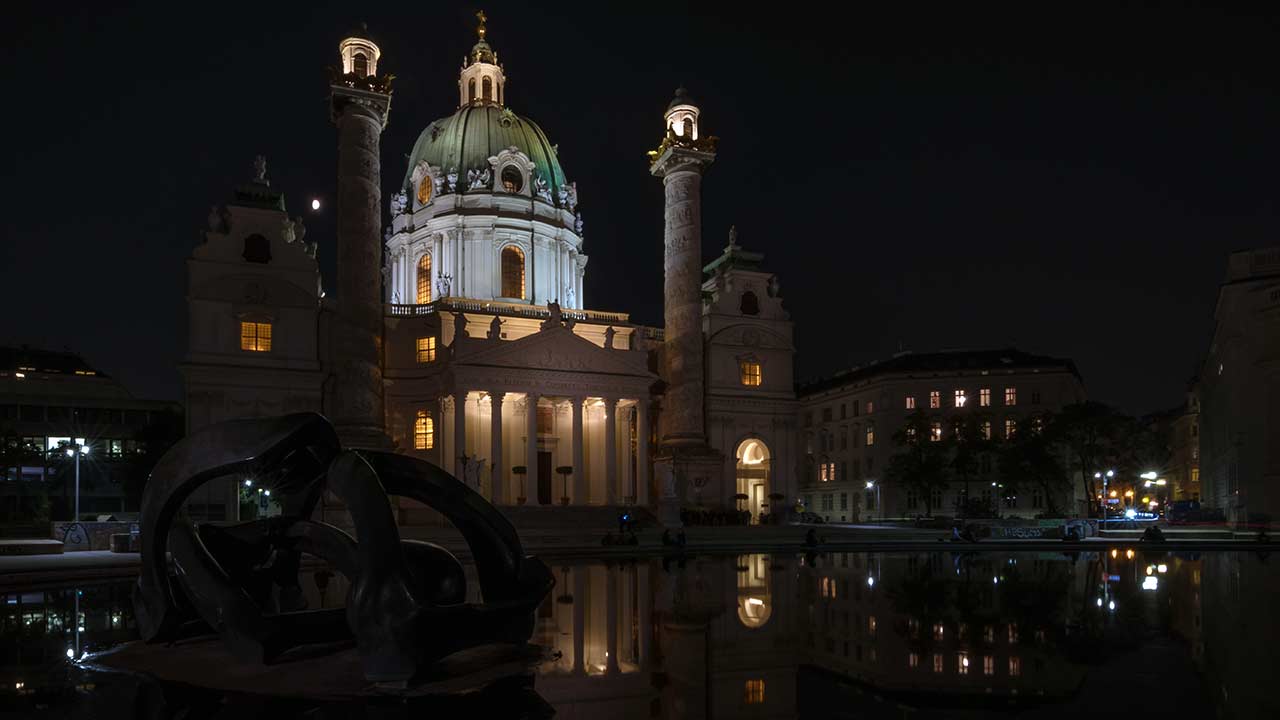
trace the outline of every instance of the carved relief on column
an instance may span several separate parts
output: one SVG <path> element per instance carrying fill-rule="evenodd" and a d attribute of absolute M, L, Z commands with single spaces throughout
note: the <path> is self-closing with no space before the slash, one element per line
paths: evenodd
<path fill-rule="evenodd" d="M 572 409 L 573 478 L 574 488 L 573 501 L 575 505 L 585 505 L 589 502 L 585 463 L 583 421 L 583 406 L 586 398 L 582 396 L 571 397 Z"/>
<path fill-rule="evenodd" d="M 605 504 L 610 505 L 616 504 L 618 480 L 617 439 L 617 398 L 605 398 L 604 412 L 605 448 Z"/>
<path fill-rule="evenodd" d="M 665 194 L 664 303 L 666 378 L 668 385 L 665 401 L 670 410 L 663 442 L 669 444 L 705 444 L 703 405 L 703 343 L 701 322 L 700 175 L 696 165 L 677 166 L 664 176 Z"/>
<path fill-rule="evenodd" d="M 491 502 L 496 505 L 504 502 L 506 493 L 505 470 L 503 463 L 502 426 L 502 412 L 505 393 L 500 391 L 491 391 L 490 395 L 491 407 L 491 448 L 490 452 L 491 466 Z"/>

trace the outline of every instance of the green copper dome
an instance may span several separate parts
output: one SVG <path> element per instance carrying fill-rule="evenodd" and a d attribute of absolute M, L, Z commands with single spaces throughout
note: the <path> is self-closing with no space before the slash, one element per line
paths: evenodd
<path fill-rule="evenodd" d="M 412 170 L 424 160 L 444 173 L 456 167 L 459 177 L 459 192 L 463 188 L 468 169 L 490 169 L 488 158 L 513 145 L 529 157 L 538 173 L 550 184 L 552 196 L 556 197 L 559 189 L 566 181 L 554 147 L 539 126 L 529 119 L 517 115 L 509 110 L 492 105 L 473 104 L 464 106 L 452 115 L 432 122 L 422 132 L 414 145 L 402 187 L 412 195 Z"/>

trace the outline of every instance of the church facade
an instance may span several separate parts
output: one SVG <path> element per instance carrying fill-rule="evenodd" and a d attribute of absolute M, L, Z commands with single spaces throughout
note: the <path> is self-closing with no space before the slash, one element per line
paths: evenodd
<path fill-rule="evenodd" d="M 747 509 L 755 520 L 796 499 L 799 456 L 791 322 L 762 256 L 737 246 L 735 232 L 718 260 L 701 266 L 701 177 L 715 157 L 715 139 L 702 131 L 699 107 L 681 90 L 665 112 L 662 144 L 651 155 L 651 172 L 665 187 L 664 328 L 640 326 L 624 312 L 589 309 L 582 289 L 589 256 L 576 182 L 570 181 L 543 129 L 505 105 L 506 76 L 480 22 L 479 38 L 460 70 L 455 111 L 426 125 L 411 150 L 403 178 L 385 198 L 392 219 L 382 223 L 381 133 L 390 111 L 390 77 L 379 73 L 381 50 L 367 37 L 346 37 L 339 46 L 342 67 L 331 83 L 331 116 L 339 135 L 337 298 L 323 292 L 314 244 L 266 177 L 264 161 L 226 204 L 212 208 L 204 241 L 188 259 L 189 346 L 182 370 L 189 430 L 232 418 L 311 410 L 330 417 L 348 446 L 393 448 L 443 466 L 499 506 L 647 506 L 672 523 L 683 506 Z M 227 517 L 234 517 L 237 489 L 230 483 L 208 491 L 226 494 Z"/>

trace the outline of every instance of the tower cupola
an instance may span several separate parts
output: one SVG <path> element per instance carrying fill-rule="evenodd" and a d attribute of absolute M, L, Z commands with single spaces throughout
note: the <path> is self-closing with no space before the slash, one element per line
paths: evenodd
<path fill-rule="evenodd" d="M 342 63 L 343 75 L 354 74 L 360 78 L 371 78 L 377 76 L 377 64 L 380 57 L 380 49 L 372 40 L 368 39 L 367 27 L 362 23 L 359 32 L 342 40 L 339 47 Z"/>
<path fill-rule="evenodd" d="M 668 106 L 665 116 L 666 128 L 677 137 L 687 141 L 694 141 L 698 139 L 698 117 L 700 111 L 686 90 L 683 86 L 677 89 L 675 97 Z"/>
<path fill-rule="evenodd" d="M 486 16 L 482 10 L 476 13 L 479 24 L 477 29 L 478 41 L 464 60 L 459 79 L 460 107 L 471 105 L 483 105 L 502 106 L 505 98 L 505 75 L 496 53 L 487 41 Z"/>

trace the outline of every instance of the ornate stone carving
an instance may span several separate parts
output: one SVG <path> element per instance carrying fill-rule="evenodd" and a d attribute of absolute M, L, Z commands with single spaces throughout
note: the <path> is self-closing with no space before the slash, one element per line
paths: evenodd
<path fill-rule="evenodd" d="M 281 222 L 281 238 L 286 243 L 301 242 L 306 234 L 306 228 L 301 216 L 291 219 L 287 218 L 283 218 Z"/>
<path fill-rule="evenodd" d="M 452 193 L 456 192 L 456 188 L 458 179 L 458 172 L 456 167 L 451 167 L 446 176 L 449 192 Z"/>
<path fill-rule="evenodd" d="M 553 202 L 549 186 L 545 178 L 539 172 L 534 179 L 534 191 L 537 196 L 548 203 Z"/>
<path fill-rule="evenodd" d="M 575 214 L 575 231 L 580 237 L 583 236 L 584 230 L 584 225 L 581 212 Z"/>
<path fill-rule="evenodd" d="M 390 202 L 390 211 L 393 218 L 404 213 L 408 203 L 408 199 L 406 194 L 403 190 L 392 195 Z"/>
<path fill-rule="evenodd" d="M 501 338 L 501 328 L 504 323 L 500 316 L 495 315 L 491 321 L 487 336 L 490 340 L 497 340 Z"/>
<path fill-rule="evenodd" d="M 780 281 L 777 275 L 772 275 L 768 281 L 767 292 L 770 297 L 780 297 Z"/>
<path fill-rule="evenodd" d="M 267 166 L 266 157 L 260 154 L 255 157 L 253 165 L 254 169 L 253 181 L 258 184 L 269 185 L 269 181 L 266 177 Z"/>
<path fill-rule="evenodd" d="M 563 326 L 561 307 L 558 302 L 553 301 L 548 304 L 549 317 L 541 323 L 540 328 L 544 330 L 555 327 Z"/>
<path fill-rule="evenodd" d="M 474 169 L 468 170 L 468 190 L 488 189 L 491 177 L 489 168 L 481 169 Z"/>

